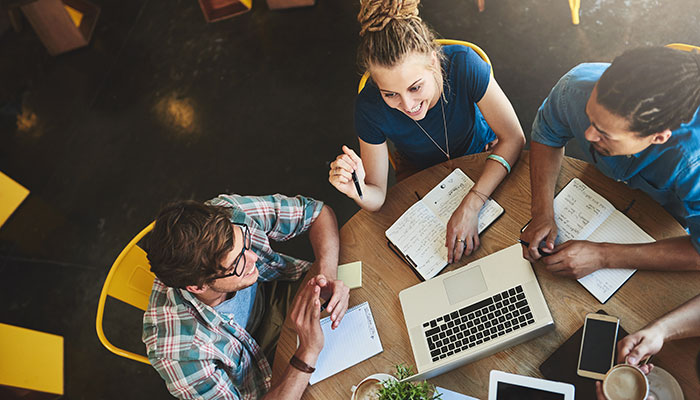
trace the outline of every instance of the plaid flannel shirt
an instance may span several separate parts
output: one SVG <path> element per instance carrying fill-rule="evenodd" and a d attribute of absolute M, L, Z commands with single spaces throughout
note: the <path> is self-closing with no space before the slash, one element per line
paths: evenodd
<path fill-rule="evenodd" d="M 186 290 L 168 287 L 156 279 L 153 286 L 148 308 L 144 316 L 143 341 L 146 345 L 149 361 L 164 379 L 171 394 L 182 399 L 256 399 L 263 396 L 270 388 L 271 368 L 259 346 L 246 330 L 229 317 L 218 313 Z M 271 249 L 269 240 L 284 241 L 305 232 L 320 213 L 323 203 L 312 199 L 299 196 L 291 198 L 277 194 L 268 196 L 253 196 L 221 195 L 207 203 L 232 208 L 232 222 L 248 224 L 252 235 L 252 249 L 259 257 L 256 265 L 260 272 L 259 281 L 284 280 L 296 280 L 310 267 L 311 263 L 278 253 Z"/>

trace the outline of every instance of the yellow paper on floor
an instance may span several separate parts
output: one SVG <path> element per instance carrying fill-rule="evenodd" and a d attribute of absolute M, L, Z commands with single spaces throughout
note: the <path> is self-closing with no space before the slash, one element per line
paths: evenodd
<path fill-rule="evenodd" d="M 83 13 L 69 6 L 64 4 L 64 8 L 65 8 L 76 27 L 80 27 L 81 21 L 82 23 Z"/>
<path fill-rule="evenodd" d="M 362 261 L 357 261 L 355 262 L 349 263 L 338 266 L 338 279 L 342 281 L 347 286 L 351 289 L 358 288 L 362 286 Z"/>
<path fill-rule="evenodd" d="M 0 171 L 0 228 L 15 210 L 23 201 L 29 193 L 29 190 L 19 184 Z"/>

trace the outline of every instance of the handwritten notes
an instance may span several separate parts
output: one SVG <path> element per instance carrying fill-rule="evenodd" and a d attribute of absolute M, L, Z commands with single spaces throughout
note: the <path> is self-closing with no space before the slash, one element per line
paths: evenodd
<path fill-rule="evenodd" d="M 459 169 L 455 170 L 436 186 L 421 200 L 411 206 L 385 233 L 387 238 L 413 263 L 414 267 L 423 278 L 427 280 L 437 275 L 447 264 L 447 250 L 445 246 L 447 224 L 451 216 L 474 184 L 472 180 Z M 489 199 L 479 212 L 478 232 L 480 233 L 504 212 L 503 208 L 493 200 Z"/>
<path fill-rule="evenodd" d="M 347 310 L 340 324 L 335 330 L 331 329 L 331 321 L 329 317 L 321 319 L 321 326 L 324 336 L 324 345 L 316 364 L 316 370 L 311 376 L 309 383 L 312 385 L 373 356 L 383 351 L 382 346 L 373 316 L 367 301 Z"/>
<path fill-rule="evenodd" d="M 554 206 L 555 218 L 558 230 L 558 235 L 555 244 L 559 244 L 569 240 L 588 240 L 596 242 L 623 243 L 645 243 L 655 241 L 652 237 L 647 234 L 625 215 L 615 209 L 613 205 L 578 179 L 574 179 L 554 198 Z M 578 280 L 595 298 L 604 303 L 635 273 L 637 269 L 601 269 Z"/>

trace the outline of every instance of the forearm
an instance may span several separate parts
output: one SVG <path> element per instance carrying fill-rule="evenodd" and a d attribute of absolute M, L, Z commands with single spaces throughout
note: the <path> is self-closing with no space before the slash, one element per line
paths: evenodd
<path fill-rule="evenodd" d="M 650 324 L 649 328 L 657 329 L 661 331 L 666 341 L 700 336 L 700 294 L 672 311 Z"/>
<path fill-rule="evenodd" d="M 653 243 L 635 244 L 623 244 L 601 243 L 604 252 L 605 268 L 628 268 L 662 270 L 691 271 L 700 271 L 700 255 L 692 245 L 690 237 L 685 236 L 661 240 Z"/>
<path fill-rule="evenodd" d="M 312 224 L 309 230 L 309 237 L 314 253 L 319 271 L 318 272 L 324 274 L 328 279 L 335 280 L 337 277 L 337 271 L 339 248 L 339 235 L 336 217 L 332 209 L 328 206 L 324 205 L 319 215 Z"/>
<path fill-rule="evenodd" d="M 357 193 L 351 197 L 356 203 L 360 207 L 365 210 L 373 212 L 377 211 L 381 208 L 385 201 L 386 195 L 386 188 L 367 182 L 365 183 L 360 183 L 363 196 L 362 200 Z"/>
<path fill-rule="evenodd" d="M 262 399 L 267 400 L 296 400 L 300 399 L 308 384 L 311 374 L 303 372 L 287 364 L 287 367 L 276 385 L 272 387 Z M 315 366 L 319 354 L 306 353 L 302 354 L 301 350 L 297 350 L 296 356 L 309 365 Z"/>
<path fill-rule="evenodd" d="M 564 153 L 564 148 L 558 148 L 547 146 L 532 141 L 530 153 L 530 172 L 532 201 L 531 206 L 531 216 L 542 214 L 553 214 L 553 204 L 554 192 Z"/>
<path fill-rule="evenodd" d="M 473 189 L 488 196 L 492 194 L 501 182 L 507 175 L 507 169 L 497 161 L 486 159 L 483 170 Z M 511 167 L 514 167 L 521 153 L 524 142 L 516 136 L 514 137 L 507 137 L 499 140 L 498 144 L 494 148 L 491 153 L 502 157 L 508 162 Z"/>

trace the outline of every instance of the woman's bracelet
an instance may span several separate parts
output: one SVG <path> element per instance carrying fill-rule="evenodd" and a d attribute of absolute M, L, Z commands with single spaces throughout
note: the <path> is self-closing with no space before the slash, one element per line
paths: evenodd
<path fill-rule="evenodd" d="M 510 173 L 511 169 L 511 167 L 509 163 L 502 157 L 498 155 L 494 154 L 490 154 L 487 158 L 487 160 L 490 159 L 495 161 L 499 163 L 506 169 L 507 173 Z"/>
<path fill-rule="evenodd" d="M 488 196 L 485 195 L 485 194 L 478 191 L 472 188 L 471 190 L 470 188 L 470 192 L 474 192 L 477 196 L 478 197 L 482 200 L 484 204 L 488 201 Z"/>

